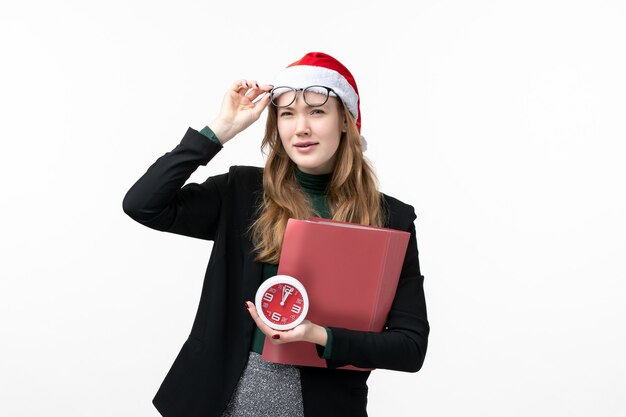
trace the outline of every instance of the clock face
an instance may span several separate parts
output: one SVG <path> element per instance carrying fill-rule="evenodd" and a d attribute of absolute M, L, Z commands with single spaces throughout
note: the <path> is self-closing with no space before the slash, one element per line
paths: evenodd
<path fill-rule="evenodd" d="M 305 318 L 308 311 L 309 301 L 305 288 L 299 281 L 292 277 L 285 275 L 277 275 L 263 282 L 257 291 L 256 295 L 255 304 L 260 317 L 265 324 L 274 329 L 279 330 L 287 330 L 295 327 L 301 323 Z"/>

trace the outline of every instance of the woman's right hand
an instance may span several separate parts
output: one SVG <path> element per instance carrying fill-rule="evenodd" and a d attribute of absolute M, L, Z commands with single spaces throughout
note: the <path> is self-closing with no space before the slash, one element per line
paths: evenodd
<path fill-rule="evenodd" d="M 262 112 L 270 102 L 270 95 L 271 85 L 263 85 L 259 86 L 257 82 L 253 80 L 239 80 L 233 84 L 224 96 L 218 117 L 208 125 L 223 145 L 226 142 L 258 120 Z"/>

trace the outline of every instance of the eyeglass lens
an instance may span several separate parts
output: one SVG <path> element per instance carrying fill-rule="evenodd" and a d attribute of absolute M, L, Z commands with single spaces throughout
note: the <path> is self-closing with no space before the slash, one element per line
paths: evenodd
<path fill-rule="evenodd" d="M 321 86 L 310 86 L 303 89 L 298 89 L 291 87 L 277 87 L 273 89 L 271 99 L 273 104 L 277 107 L 286 107 L 291 105 L 296 99 L 298 91 L 302 91 L 304 101 L 308 106 L 315 107 L 322 106 L 327 102 L 330 90 L 329 88 Z"/>

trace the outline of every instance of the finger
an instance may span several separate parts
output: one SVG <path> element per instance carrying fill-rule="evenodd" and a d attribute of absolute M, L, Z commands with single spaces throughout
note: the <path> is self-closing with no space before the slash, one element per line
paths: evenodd
<path fill-rule="evenodd" d="M 248 86 L 252 89 L 260 89 L 260 87 L 257 81 L 255 80 L 246 80 Z"/>
<path fill-rule="evenodd" d="M 266 93 L 263 90 L 255 80 L 247 80 L 239 90 L 238 90 L 237 94 L 243 94 L 246 99 L 251 103 L 255 105 L 258 100 L 259 102 L 259 97 Z M 260 112 L 264 109 L 260 109 L 257 115 L 260 115 Z"/>
<path fill-rule="evenodd" d="M 267 92 L 254 102 L 255 107 L 254 108 L 254 113 L 256 114 L 257 118 L 269 104 L 271 99 L 271 96 L 269 92 Z"/>
<path fill-rule="evenodd" d="M 262 84 L 264 85 L 260 85 L 260 89 L 267 92 L 272 91 L 270 90 L 274 88 L 274 86 L 270 84 Z"/>
<path fill-rule="evenodd" d="M 242 83 L 238 91 L 240 93 L 245 93 L 245 96 L 251 100 L 252 100 L 251 96 L 255 94 L 255 92 L 259 90 L 259 88 L 258 83 L 254 80 L 242 80 L 241 79 Z"/>
<path fill-rule="evenodd" d="M 256 324 L 263 333 L 270 338 L 276 334 L 278 334 L 278 332 L 266 325 L 260 318 L 255 307 L 254 303 L 247 301 L 246 304 L 249 313 Z"/>
<path fill-rule="evenodd" d="M 269 92 L 265 92 L 259 91 L 258 93 L 254 95 L 254 98 L 252 98 L 253 103 L 255 104 L 260 102 L 263 100 L 267 101 L 269 102 L 271 97 Z M 262 103 L 262 105 L 265 105 L 265 103 Z"/>
<path fill-rule="evenodd" d="M 271 90 L 271 86 L 267 85 L 260 86 L 256 80 L 247 80 L 247 83 L 250 88 L 250 89 L 246 95 L 252 99 L 250 100 L 253 100 L 260 95 L 265 92 L 267 92 Z"/>
<path fill-rule="evenodd" d="M 248 91 L 245 95 L 250 101 L 254 101 L 260 96 L 263 94 L 268 94 L 259 88 L 254 87 Z"/>
<path fill-rule="evenodd" d="M 244 79 L 239 79 L 241 80 L 238 80 L 232 84 L 230 89 L 238 93 L 242 93 L 246 92 L 249 88 L 248 82 Z"/>
<path fill-rule="evenodd" d="M 270 341 L 274 344 L 282 344 L 300 341 L 304 340 L 305 327 L 301 324 L 291 329 L 282 331 L 275 331 L 275 335 L 272 336 L 273 339 Z M 276 333 L 279 337 L 274 339 L 276 336 Z"/>

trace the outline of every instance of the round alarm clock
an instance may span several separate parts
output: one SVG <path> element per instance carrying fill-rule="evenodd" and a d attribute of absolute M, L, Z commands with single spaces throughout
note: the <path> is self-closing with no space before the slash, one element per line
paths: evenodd
<path fill-rule="evenodd" d="M 255 299 L 255 304 L 259 315 L 262 321 L 274 330 L 288 330 L 293 328 L 300 324 L 305 318 L 309 308 L 309 301 L 308 296 L 304 287 L 297 279 L 287 275 L 277 275 L 266 280 L 262 283 L 257 291 Z"/>

